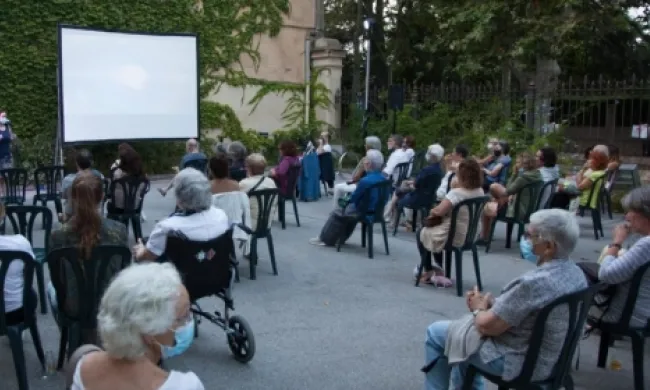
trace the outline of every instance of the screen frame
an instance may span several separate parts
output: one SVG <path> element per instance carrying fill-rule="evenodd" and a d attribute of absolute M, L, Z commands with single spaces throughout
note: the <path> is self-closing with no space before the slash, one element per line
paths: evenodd
<path fill-rule="evenodd" d="M 201 121 L 200 113 L 201 99 L 200 90 L 201 78 L 200 74 L 199 35 L 195 33 L 168 33 L 110 29 L 59 23 L 57 27 L 57 69 L 58 91 L 58 115 L 60 131 L 60 139 L 62 145 L 71 145 L 100 144 L 126 142 L 153 141 L 172 141 L 187 140 L 187 138 L 140 138 L 96 140 L 74 141 L 66 141 L 65 132 L 64 104 L 63 95 L 64 88 L 62 52 L 62 37 L 64 29 L 123 34 L 166 37 L 194 37 L 196 48 L 196 72 L 197 78 L 196 83 L 197 105 L 197 125 L 196 134 L 193 138 L 199 141 L 201 134 Z"/>

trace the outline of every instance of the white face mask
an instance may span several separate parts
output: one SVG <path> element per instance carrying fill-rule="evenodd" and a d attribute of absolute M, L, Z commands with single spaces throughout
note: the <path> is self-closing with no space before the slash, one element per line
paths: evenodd
<path fill-rule="evenodd" d="M 9 121 L 7 117 L 0 117 L 0 124 L 4 124 L 3 125 L 8 123 Z"/>

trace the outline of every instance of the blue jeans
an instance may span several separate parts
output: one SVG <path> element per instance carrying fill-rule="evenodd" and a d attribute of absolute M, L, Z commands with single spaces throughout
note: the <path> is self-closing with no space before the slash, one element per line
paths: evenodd
<path fill-rule="evenodd" d="M 504 361 L 502 357 L 489 363 L 482 362 L 478 353 L 471 356 L 464 362 L 450 366 L 444 352 L 447 333 L 450 321 L 438 321 L 430 325 L 427 330 L 427 334 L 425 346 L 425 365 L 438 358 L 437 362 L 430 371 L 426 374 L 425 385 L 425 390 L 449 390 L 450 374 L 454 390 L 458 390 L 462 389 L 463 381 L 467 368 L 471 364 L 495 375 L 502 375 L 504 368 Z M 478 374 L 474 379 L 473 390 L 484 390 L 483 378 Z"/>

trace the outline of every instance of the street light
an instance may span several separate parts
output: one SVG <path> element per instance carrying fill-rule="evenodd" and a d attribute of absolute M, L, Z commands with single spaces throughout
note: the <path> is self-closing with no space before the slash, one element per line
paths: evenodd
<path fill-rule="evenodd" d="M 373 18 L 368 18 L 363 21 L 363 25 L 365 32 L 366 65 L 365 70 L 365 88 L 364 105 L 364 109 L 367 113 L 369 106 L 369 94 L 370 72 L 371 43 L 372 33 L 372 28 L 375 22 Z"/>

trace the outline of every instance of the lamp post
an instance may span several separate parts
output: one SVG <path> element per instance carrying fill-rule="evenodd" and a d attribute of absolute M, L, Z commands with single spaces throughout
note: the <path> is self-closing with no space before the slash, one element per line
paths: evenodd
<path fill-rule="evenodd" d="M 364 108 L 364 119 L 362 124 L 364 139 L 367 137 L 367 127 L 369 116 L 369 90 L 370 82 L 371 48 L 372 29 L 375 22 L 373 18 L 366 18 L 363 22 L 365 40 L 364 40 L 366 52 L 365 80 Z"/>

